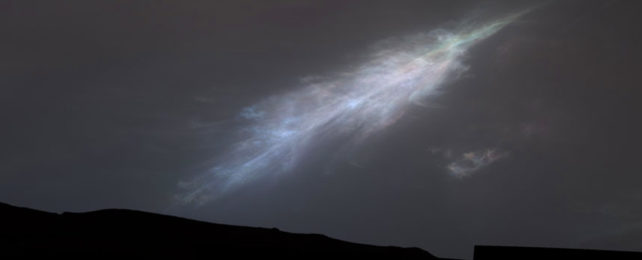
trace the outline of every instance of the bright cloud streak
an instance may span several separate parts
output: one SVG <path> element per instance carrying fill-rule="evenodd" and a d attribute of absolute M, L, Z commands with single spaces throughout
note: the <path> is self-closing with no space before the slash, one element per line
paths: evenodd
<path fill-rule="evenodd" d="M 311 83 L 282 96 L 272 97 L 241 111 L 240 116 L 251 122 L 251 126 L 241 130 L 246 138 L 232 146 L 218 164 L 208 172 L 180 185 L 186 192 L 179 196 L 182 202 L 200 204 L 254 180 L 285 172 L 292 168 L 320 138 L 333 137 L 350 137 L 350 145 L 358 144 L 372 134 L 380 131 L 393 124 L 414 104 L 420 104 L 421 100 L 430 95 L 450 77 L 464 70 L 462 58 L 467 50 L 476 43 L 492 35 L 517 18 L 521 13 L 473 28 L 469 26 L 455 31 L 440 30 L 412 37 L 395 47 L 376 52 L 371 60 L 356 69 L 333 79 Z"/>

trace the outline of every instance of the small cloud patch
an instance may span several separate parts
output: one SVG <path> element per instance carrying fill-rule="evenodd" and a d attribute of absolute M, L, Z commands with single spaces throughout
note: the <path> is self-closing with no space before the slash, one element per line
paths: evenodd
<path fill-rule="evenodd" d="M 462 178 L 470 175 L 482 168 L 500 159 L 507 157 L 509 153 L 499 151 L 495 149 L 488 148 L 483 150 L 471 151 L 463 153 L 459 158 L 449 164 L 448 164 L 447 168 L 451 174 L 457 177 Z"/>

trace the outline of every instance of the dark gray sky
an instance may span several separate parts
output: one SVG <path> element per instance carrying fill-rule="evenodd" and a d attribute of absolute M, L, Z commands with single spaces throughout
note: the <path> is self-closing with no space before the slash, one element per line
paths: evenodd
<path fill-rule="evenodd" d="M 399 121 L 342 158 L 325 155 L 332 145 L 322 145 L 291 172 L 251 183 L 223 197 L 199 206 L 174 204 L 178 183 L 204 172 L 233 142 L 239 111 L 268 97 L 297 89 L 305 77 L 338 74 L 358 64 L 372 45 L 387 39 L 431 31 L 478 14 L 494 17 L 537 4 L 529 1 L 232 1 L 3 1 L 0 5 L 0 118 L 0 201 L 50 211 L 85 211 L 106 208 L 132 208 L 230 224 L 271 227 L 293 232 L 321 233 L 340 239 L 364 243 L 421 247 L 438 256 L 471 258 L 474 244 L 569 247 L 627 250 L 642 250 L 642 177 L 640 166 L 642 135 L 640 75 L 642 64 L 641 4 L 636 1 L 554 1 L 533 11 L 468 51 L 463 62 L 469 67 L 457 80 L 450 81 L 430 101 L 431 106 L 411 108 Z M 447 167 L 493 150 L 500 158 L 461 177 L 454 176 Z"/>

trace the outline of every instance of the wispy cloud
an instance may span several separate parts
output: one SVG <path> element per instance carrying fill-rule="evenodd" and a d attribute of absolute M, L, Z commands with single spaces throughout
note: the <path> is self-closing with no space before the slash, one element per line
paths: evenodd
<path fill-rule="evenodd" d="M 509 152 L 502 152 L 492 148 L 488 148 L 481 150 L 473 151 L 469 151 L 462 154 L 454 161 L 448 164 L 447 168 L 451 174 L 455 176 L 460 178 L 468 176 L 472 174 L 480 169 L 508 156 Z"/>
<path fill-rule="evenodd" d="M 239 118 L 248 122 L 249 126 L 238 131 L 244 138 L 232 146 L 211 170 L 191 180 L 179 183 L 184 192 L 179 197 L 182 202 L 199 204 L 258 179 L 286 172 L 296 166 L 302 158 L 322 140 L 341 137 L 347 140 L 344 145 L 353 146 L 360 144 L 374 133 L 379 132 L 396 123 L 412 105 L 420 104 L 425 97 L 435 94 L 437 89 L 445 82 L 464 70 L 462 59 L 469 48 L 480 41 L 492 35 L 517 18 L 519 13 L 488 23 L 462 26 L 452 30 L 438 30 L 405 38 L 379 46 L 370 60 L 353 70 L 331 77 L 306 77 L 302 82 L 303 86 L 287 94 L 268 98 L 241 111 Z M 464 156 L 461 162 L 454 163 L 451 168 L 457 175 L 464 175 L 497 159 L 498 155 L 490 150 L 480 155 L 474 152 Z M 470 162 L 473 166 L 464 166 Z"/>

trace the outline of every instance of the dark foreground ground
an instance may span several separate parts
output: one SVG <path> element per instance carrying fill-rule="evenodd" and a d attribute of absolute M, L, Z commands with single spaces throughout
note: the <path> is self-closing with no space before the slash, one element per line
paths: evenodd
<path fill-rule="evenodd" d="M 419 248 L 410 248 L 375 246 L 347 242 L 315 234 L 295 234 L 272 229 L 223 225 L 131 210 L 105 210 L 83 213 L 66 213 L 58 214 L 17 207 L 0 203 L 0 259 L 11 259 L 18 256 L 77 257 L 93 258 L 98 257 L 143 257 L 147 258 L 160 257 L 183 258 L 260 257 L 264 259 L 279 258 L 323 258 L 344 257 L 364 259 L 370 258 L 399 259 L 440 259 Z M 501 259 L 642 259 L 642 253 L 593 250 L 546 248 L 485 246 L 475 246 L 474 260 Z"/>

